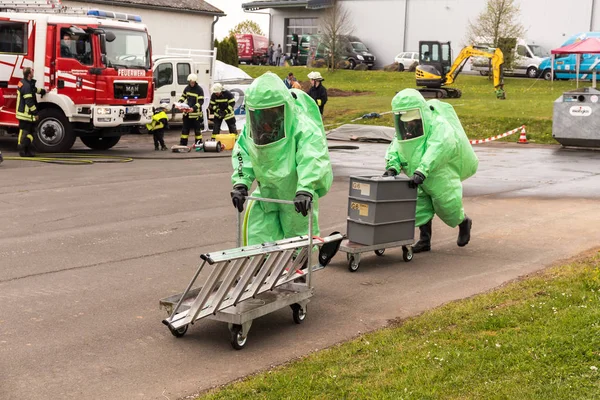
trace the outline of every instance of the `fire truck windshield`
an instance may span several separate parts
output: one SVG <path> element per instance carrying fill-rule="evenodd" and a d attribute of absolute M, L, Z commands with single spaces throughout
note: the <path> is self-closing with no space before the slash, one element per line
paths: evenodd
<path fill-rule="evenodd" d="M 150 69 L 150 51 L 148 43 L 148 37 L 146 31 L 140 31 L 110 28 L 110 31 L 116 36 L 115 40 L 106 43 L 106 51 L 107 67 L 126 68 L 142 68 L 148 70 Z"/>

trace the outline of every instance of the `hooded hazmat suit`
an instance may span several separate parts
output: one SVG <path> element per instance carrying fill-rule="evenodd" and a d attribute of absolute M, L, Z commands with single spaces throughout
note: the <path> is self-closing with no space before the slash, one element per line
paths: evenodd
<path fill-rule="evenodd" d="M 234 186 L 243 185 L 250 189 L 255 179 L 258 185 L 252 196 L 285 200 L 292 200 L 298 192 L 306 192 L 313 196 L 313 234 L 318 236 L 318 199 L 326 194 L 332 185 L 333 175 L 323 126 L 318 108 L 312 99 L 301 90 L 288 90 L 280 78 L 272 73 L 266 73 L 254 81 L 247 90 L 245 94 L 247 121 L 237 141 L 232 154 L 233 173 L 232 182 Z M 247 206 L 244 221 L 244 245 L 258 244 L 306 234 L 308 229 L 308 219 L 295 211 L 295 206 L 261 202 L 250 202 Z M 272 116 L 279 113 L 279 118 Z"/>
<path fill-rule="evenodd" d="M 462 181 L 474 175 L 478 166 L 478 161 L 452 105 L 435 100 L 426 101 L 420 93 L 413 89 L 405 89 L 397 94 L 392 101 L 392 108 L 396 123 L 396 137 L 389 146 L 386 156 L 386 169 L 393 169 L 398 173 L 403 170 L 410 177 L 418 170 L 425 178 L 422 184 L 418 186 L 418 192 L 416 216 L 416 226 L 420 227 L 428 223 L 435 214 L 450 227 L 457 227 L 465 218 L 462 200 Z M 410 120 L 413 114 L 420 114 L 422 122 L 422 136 L 412 137 L 402 134 L 402 120 Z"/>

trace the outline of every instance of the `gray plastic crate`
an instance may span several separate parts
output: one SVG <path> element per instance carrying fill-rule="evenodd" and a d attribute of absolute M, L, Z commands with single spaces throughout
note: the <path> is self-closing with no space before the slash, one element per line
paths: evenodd
<path fill-rule="evenodd" d="M 349 241 L 365 245 L 374 245 L 402 241 L 414 241 L 415 227 L 414 217 L 410 220 L 380 224 L 370 224 L 349 220 L 347 222 L 347 235 Z"/>
<path fill-rule="evenodd" d="M 365 176 L 352 176 L 350 179 L 350 186 L 349 195 L 354 198 L 374 201 L 401 200 L 416 200 L 417 195 L 417 191 L 408 187 L 409 178 L 405 176 L 387 177 L 375 176 L 377 177 Z"/>
<path fill-rule="evenodd" d="M 374 201 L 358 199 L 350 196 L 348 206 L 348 218 L 354 221 L 359 222 L 375 224 L 411 220 L 415 220 L 416 204 L 416 199 L 393 201 Z"/>

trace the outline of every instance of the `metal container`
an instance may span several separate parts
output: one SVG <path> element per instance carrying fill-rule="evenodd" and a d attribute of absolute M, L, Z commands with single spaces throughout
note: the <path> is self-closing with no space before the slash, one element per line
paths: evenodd
<path fill-rule="evenodd" d="M 403 241 L 414 241 L 415 225 L 414 215 L 413 218 L 409 220 L 389 223 L 373 224 L 364 223 L 348 219 L 347 224 L 347 233 L 348 239 L 352 242 L 367 245 L 372 245 Z"/>
<path fill-rule="evenodd" d="M 554 102 L 552 135 L 555 139 L 564 146 L 591 147 L 600 147 L 600 92 L 594 88 L 583 88 L 566 92 Z"/>
<path fill-rule="evenodd" d="M 349 196 L 356 199 L 360 199 L 376 201 L 396 200 L 416 199 L 416 190 L 408 187 L 409 178 L 405 176 L 387 177 L 383 177 L 379 176 L 375 177 L 365 176 L 352 176 L 350 179 L 350 185 Z"/>
<path fill-rule="evenodd" d="M 350 196 L 348 207 L 348 219 L 358 222 L 376 224 L 394 222 L 415 219 L 416 205 L 416 199 L 393 201 L 379 201 L 361 200 Z"/>
<path fill-rule="evenodd" d="M 408 186 L 409 178 L 403 176 L 397 177 L 373 177 L 355 176 L 350 178 L 350 193 L 348 205 L 348 218 L 347 235 L 350 242 L 366 245 L 373 245 L 401 241 L 414 240 L 414 234 L 417 190 Z"/>

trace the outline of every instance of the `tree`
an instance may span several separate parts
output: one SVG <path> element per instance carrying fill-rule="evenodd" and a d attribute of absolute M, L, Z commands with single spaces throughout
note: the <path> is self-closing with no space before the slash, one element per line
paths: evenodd
<path fill-rule="evenodd" d="M 511 69 L 514 63 L 514 50 L 515 46 L 510 47 L 518 38 L 523 36 L 525 30 L 519 19 L 520 15 L 520 7 L 517 0 L 488 0 L 484 10 L 480 13 L 475 22 L 469 22 L 467 34 L 469 44 L 475 44 L 483 41 L 487 41 L 494 47 L 499 47 L 504 54 L 505 59 L 504 64 L 504 68 Z"/>
<path fill-rule="evenodd" d="M 264 36 L 264 33 L 260 27 L 257 23 L 251 20 L 246 20 L 237 24 L 234 28 L 229 31 L 229 36 L 233 36 L 236 34 L 255 34 L 259 35 Z"/>
<path fill-rule="evenodd" d="M 342 56 L 344 46 L 347 44 L 343 37 L 351 34 L 354 28 L 351 21 L 351 14 L 343 5 L 339 0 L 333 0 L 331 6 L 325 11 L 321 20 L 321 29 L 322 33 L 320 42 L 326 50 L 328 57 L 327 64 L 331 70 L 335 70 Z"/>
<path fill-rule="evenodd" d="M 235 37 L 227 37 L 221 41 L 215 40 L 214 45 L 217 49 L 217 60 L 221 61 L 229 65 L 238 66 L 239 62 L 237 43 Z"/>
<path fill-rule="evenodd" d="M 232 57 L 232 61 L 231 65 L 238 67 L 239 63 L 239 59 L 238 46 L 237 39 L 233 35 L 229 37 L 229 40 L 231 45 Z"/>

